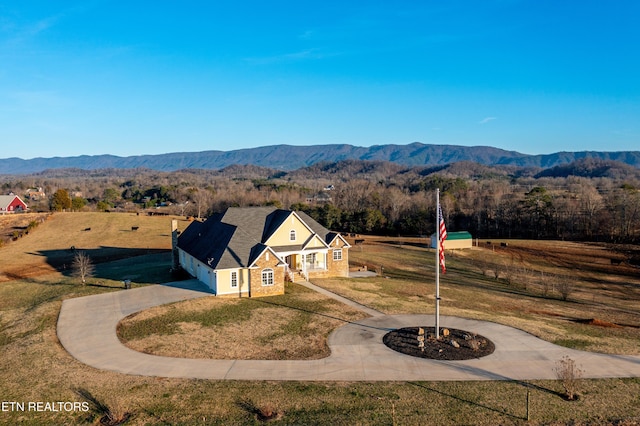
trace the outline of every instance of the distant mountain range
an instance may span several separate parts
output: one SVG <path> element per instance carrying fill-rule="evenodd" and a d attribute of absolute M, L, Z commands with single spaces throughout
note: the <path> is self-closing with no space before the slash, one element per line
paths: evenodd
<path fill-rule="evenodd" d="M 233 165 L 253 165 L 288 171 L 322 162 L 334 162 L 344 160 L 364 160 L 387 161 L 409 166 L 449 164 L 462 161 L 470 161 L 486 165 L 509 165 L 523 167 L 549 168 L 570 163 L 580 159 L 588 158 L 618 161 L 640 169 L 640 151 L 601 152 L 597 151 L 563 152 L 541 155 L 530 155 L 484 146 L 471 147 L 451 145 L 430 145 L 415 142 L 407 145 L 377 145 L 369 147 L 361 147 L 344 144 L 303 146 L 277 145 L 228 151 L 187 152 L 121 157 L 110 155 L 104 155 L 24 159 L 16 158 L 0 159 L 0 174 L 26 174 L 40 172 L 47 169 L 76 168 L 88 170 L 111 168 L 121 169 L 142 168 L 163 171 L 172 171 L 184 169 L 220 169 Z"/>

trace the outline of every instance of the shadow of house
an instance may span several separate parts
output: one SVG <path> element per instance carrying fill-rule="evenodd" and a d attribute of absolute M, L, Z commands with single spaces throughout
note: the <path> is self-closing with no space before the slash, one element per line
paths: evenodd
<path fill-rule="evenodd" d="M 137 275 L 135 281 L 141 283 L 155 283 L 156 280 L 145 279 L 145 274 L 137 274 L 136 269 L 143 269 L 146 263 L 154 264 L 161 268 L 165 262 L 167 272 L 171 266 L 171 252 L 167 249 L 127 248 L 104 246 L 88 249 L 73 246 L 67 249 L 59 250 L 43 250 L 29 254 L 45 257 L 49 265 L 66 276 L 72 276 L 74 258 L 79 251 L 88 256 L 95 268 L 93 277 L 99 279 L 122 280 L 133 274 Z"/>

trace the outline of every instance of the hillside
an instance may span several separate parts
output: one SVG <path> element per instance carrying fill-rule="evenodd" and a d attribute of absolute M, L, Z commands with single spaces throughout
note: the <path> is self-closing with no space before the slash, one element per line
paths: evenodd
<path fill-rule="evenodd" d="M 640 170 L 624 163 L 616 161 L 593 158 L 584 158 L 573 162 L 555 166 L 551 168 L 544 170 L 536 175 L 536 177 L 561 177 L 576 176 L 592 178 L 596 178 L 605 177 L 615 179 L 627 179 L 631 177 L 638 179 L 640 178 Z"/>
<path fill-rule="evenodd" d="M 144 168 L 161 171 L 173 171 L 183 169 L 221 169 L 234 165 L 252 165 L 281 170 L 292 170 L 313 165 L 320 162 L 336 162 L 344 160 L 357 160 L 388 161 L 407 166 L 425 166 L 442 165 L 464 161 L 471 161 L 485 165 L 498 165 L 547 168 L 570 163 L 579 159 L 589 158 L 618 161 L 640 169 L 640 151 L 612 152 L 585 151 L 581 152 L 564 152 L 542 155 L 530 155 L 484 146 L 471 147 L 451 145 L 429 145 L 416 142 L 408 145 L 377 145 L 369 147 L 360 147 L 346 144 L 303 146 L 278 145 L 227 151 L 184 152 L 123 157 L 105 155 L 24 159 L 16 158 L 0 159 L 0 171 L 4 174 L 23 174 L 36 173 L 47 169 L 76 168 L 88 170 L 113 168 L 120 169 Z"/>
<path fill-rule="evenodd" d="M 0 236 L 11 235 L 15 230 L 22 236 L 0 247 L 0 282 L 10 279 L 33 277 L 59 270 L 63 270 L 73 261 L 74 249 L 85 251 L 95 263 L 159 253 L 168 253 L 171 247 L 170 226 L 171 217 L 138 215 L 134 213 L 112 214 L 86 212 L 84 213 L 72 213 L 9 215 L 0 216 Z M 27 224 L 30 220 L 39 223 L 33 231 L 27 232 Z M 180 230 L 185 228 L 189 222 L 180 219 L 179 224 Z"/>

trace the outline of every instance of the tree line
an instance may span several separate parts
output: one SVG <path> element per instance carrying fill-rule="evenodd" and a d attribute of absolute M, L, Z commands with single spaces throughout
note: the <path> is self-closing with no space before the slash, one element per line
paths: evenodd
<path fill-rule="evenodd" d="M 187 170 L 172 172 L 160 172 L 144 169 L 113 169 L 90 171 L 71 169 L 54 170 L 26 176 L 0 176 L 2 191 L 23 194 L 31 187 L 42 187 L 47 195 L 45 199 L 27 201 L 31 210 L 52 211 L 68 210 L 133 211 L 161 209 L 173 214 L 204 217 L 232 206 L 271 206 L 305 211 L 329 229 L 351 233 L 397 235 L 430 235 L 435 227 L 435 189 L 440 188 L 442 206 L 449 231 L 465 230 L 480 238 L 517 238 L 585 240 L 637 243 L 640 238 L 640 174 L 638 169 L 610 161 L 586 159 L 551 169 L 520 168 L 511 166 L 487 166 L 466 162 L 440 166 L 408 167 L 386 162 L 348 161 L 318 164 L 289 172 L 253 166 L 233 166 L 220 170 Z"/>

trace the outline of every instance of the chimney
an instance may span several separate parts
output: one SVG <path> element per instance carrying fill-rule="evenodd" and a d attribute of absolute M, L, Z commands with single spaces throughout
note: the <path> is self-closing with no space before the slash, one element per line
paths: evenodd
<path fill-rule="evenodd" d="M 172 248 L 172 270 L 177 272 L 180 268 L 179 258 L 178 243 L 178 237 L 179 233 L 178 228 L 178 221 L 174 219 L 171 222 L 171 226 Z"/>

